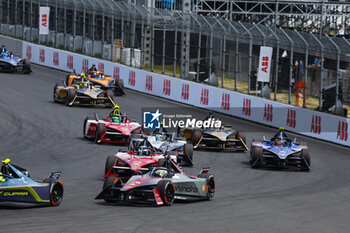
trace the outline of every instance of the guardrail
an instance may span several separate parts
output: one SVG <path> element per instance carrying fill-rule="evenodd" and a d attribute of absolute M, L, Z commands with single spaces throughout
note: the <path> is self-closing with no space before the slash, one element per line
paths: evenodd
<path fill-rule="evenodd" d="M 350 146 L 350 141 L 348 135 L 348 127 L 350 119 L 340 117 L 324 113 L 309 110 L 284 104 L 257 97 L 189 81 L 158 74 L 91 57 L 22 41 L 22 54 L 29 59 L 33 63 L 65 71 L 70 72 L 74 69 L 79 73 L 84 72 L 93 64 L 97 65 L 98 69 L 110 74 L 116 79 L 122 79 L 126 87 L 137 91 L 157 96 L 190 105 L 206 109 L 209 109 L 255 122 L 274 127 L 278 127 L 282 126 L 287 130 L 304 135 L 347 146 Z"/>

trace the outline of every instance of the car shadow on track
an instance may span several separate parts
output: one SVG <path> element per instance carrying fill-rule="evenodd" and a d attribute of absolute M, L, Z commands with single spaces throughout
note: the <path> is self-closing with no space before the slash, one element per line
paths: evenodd
<path fill-rule="evenodd" d="M 46 204 L 40 204 L 22 203 L 0 203 L 0 211 L 1 209 L 10 210 L 27 209 L 41 208 L 46 207 L 50 207 Z"/>
<path fill-rule="evenodd" d="M 241 161 L 241 164 L 245 167 L 249 168 L 253 170 L 273 171 L 286 172 L 304 172 L 308 173 L 310 171 L 301 170 L 300 168 L 294 167 L 283 167 L 270 165 L 261 167 L 259 168 L 252 168 L 249 161 Z"/>

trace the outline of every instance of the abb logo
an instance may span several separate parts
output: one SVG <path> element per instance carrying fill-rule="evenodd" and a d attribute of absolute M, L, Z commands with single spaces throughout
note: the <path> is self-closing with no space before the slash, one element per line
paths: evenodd
<path fill-rule="evenodd" d="M 182 84 L 182 91 L 181 98 L 185 100 L 188 100 L 189 98 L 189 84 Z"/>
<path fill-rule="evenodd" d="M 222 93 L 222 95 L 221 108 L 225 110 L 229 110 L 230 108 L 230 95 L 227 93 Z"/>
<path fill-rule="evenodd" d="M 343 121 L 339 121 L 338 125 L 337 138 L 338 139 L 339 139 L 343 141 L 347 141 L 348 139 L 348 123 Z"/>
<path fill-rule="evenodd" d="M 136 76 L 135 71 L 129 71 L 129 78 L 128 82 L 130 86 L 135 86 L 136 81 L 135 78 Z"/>
<path fill-rule="evenodd" d="M 244 97 L 243 102 L 242 115 L 249 116 L 251 115 L 251 99 L 245 98 Z"/>
<path fill-rule="evenodd" d="M 26 55 L 27 59 L 31 59 L 32 57 L 32 47 L 28 45 L 27 46 L 26 51 Z"/>
<path fill-rule="evenodd" d="M 82 64 L 82 70 L 84 73 L 88 71 L 87 70 L 89 69 L 89 60 L 87 59 L 83 59 Z"/>
<path fill-rule="evenodd" d="M 67 55 L 67 68 L 69 69 L 73 69 L 73 56 L 71 55 Z"/>
<path fill-rule="evenodd" d="M 146 80 L 145 89 L 149 91 L 152 91 L 153 85 L 152 80 L 153 82 L 153 77 L 151 75 L 147 75 L 146 78 Z"/>
<path fill-rule="evenodd" d="M 264 113 L 263 119 L 266 121 L 272 122 L 273 118 L 273 105 L 271 104 L 265 104 Z"/>
<path fill-rule="evenodd" d="M 98 70 L 104 72 L 104 63 L 98 63 Z"/>
<path fill-rule="evenodd" d="M 287 119 L 286 124 L 286 126 L 288 126 L 292 128 L 295 128 L 296 124 L 296 110 L 288 109 Z"/>
<path fill-rule="evenodd" d="M 316 134 L 320 134 L 321 132 L 321 116 L 315 115 L 313 115 L 312 118 L 311 128 L 310 131 Z"/>
<path fill-rule="evenodd" d="M 47 27 L 47 24 L 48 18 L 47 14 L 42 14 L 42 23 L 41 23 L 43 27 Z"/>
<path fill-rule="evenodd" d="M 202 88 L 200 103 L 204 105 L 208 105 L 209 99 L 209 89 L 206 88 Z"/>
<path fill-rule="evenodd" d="M 262 56 L 262 64 L 261 62 L 262 70 L 263 72 L 267 73 L 267 71 L 269 63 L 269 57 L 268 56 L 264 56 L 263 58 Z"/>
<path fill-rule="evenodd" d="M 43 64 L 45 61 L 45 50 L 44 49 L 40 49 L 39 58 L 39 59 Z"/>
<path fill-rule="evenodd" d="M 54 52 L 53 55 L 53 63 L 55 66 L 59 66 L 59 56 L 58 52 Z"/>
<path fill-rule="evenodd" d="M 120 68 L 116 66 L 114 68 L 114 72 L 113 77 L 115 80 L 119 80 L 120 76 Z"/>
<path fill-rule="evenodd" d="M 170 96 L 171 90 L 171 81 L 167 79 L 164 79 L 163 86 L 163 94 Z"/>

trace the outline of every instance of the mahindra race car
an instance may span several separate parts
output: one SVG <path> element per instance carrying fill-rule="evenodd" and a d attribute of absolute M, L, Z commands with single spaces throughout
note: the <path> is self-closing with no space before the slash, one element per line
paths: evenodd
<path fill-rule="evenodd" d="M 29 63 L 27 59 L 21 58 L 20 58 L 17 56 L 12 55 L 12 53 L 5 50 L 0 54 L 0 71 L 7 72 L 23 72 L 24 74 L 28 74 L 32 72 L 31 68 L 31 64 Z"/>
<path fill-rule="evenodd" d="M 203 148 L 207 149 L 224 150 L 240 151 L 244 151 L 248 150 L 246 143 L 246 138 L 244 134 L 240 131 L 232 129 L 232 127 L 228 125 L 224 126 L 216 127 L 209 122 L 218 122 L 219 120 L 213 117 L 212 113 L 210 113 L 209 116 L 204 119 L 203 122 L 208 121 L 209 128 L 204 126 L 200 128 L 192 127 L 182 128 L 178 127 L 177 132 L 178 136 L 181 136 L 185 138 L 193 144 L 194 149 L 199 149 Z"/>
<path fill-rule="evenodd" d="M 132 134 L 140 134 L 142 126 L 138 122 L 130 121 L 128 117 L 124 113 L 124 115 L 115 114 L 112 112 L 104 119 L 99 119 L 98 115 L 95 113 L 93 117 L 86 117 L 84 121 L 83 134 L 85 138 L 95 140 L 96 143 L 129 143 Z"/>
<path fill-rule="evenodd" d="M 95 70 L 89 70 L 86 74 L 86 79 L 92 83 L 93 85 L 97 85 L 101 87 L 101 89 L 105 90 L 109 89 L 113 91 L 114 95 L 121 96 L 126 94 L 124 90 L 124 85 L 123 80 L 119 79 L 114 79 L 110 76 L 104 74 L 104 72 Z M 70 74 L 68 74 L 65 81 L 67 86 L 71 86 L 75 84 L 80 78 L 81 77 L 74 73 Z"/>
<path fill-rule="evenodd" d="M 111 107 L 116 106 L 114 102 L 113 97 L 110 92 L 110 90 L 104 90 L 98 87 L 93 85 L 88 81 L 81 81 L 77 82 L 72 86 L 66 86 L 64 82 L 65 81 L 61 81 L 55 85 L 53 92 L 53 97 L 55 102 L 64 103 L 69 106 L 75 105 L 86 106 L 98 106 Z"/>
<path fill-rule="evenodd" d="M 152 146 L 148 140 L 147 136 L 141 135 L 139 134 L 140 138 L 135 135 L 131 139 L 129 145 L 129 149 L 125 151 L 121 150 L 117 154 L 113 155 L 107 157 L 105 168 L 105 178 L 108 178 L 110 176 L 116 176 L 120 178 L 123 182 L 127 181 L 131 176 L 135 174 L 148 172 L 149 167 L 159 166 L 159 162 L 164 159 L 167 154 L 171 160 L 178 164 L 193 166 L 192 155 L 186 154 L 190 151 L 185 150 L 185 154 L 177 153 L 173 153 L 166 150 L 163 152 L 157 150 Z"/>
<path fill-rule="evenodd" d="M 16 165 L 10 163 L 10 159 L 5 159 L 2 163 L 0 175 L 0 202 L 15 202 L 32 203 L 45 204 L 53 206 L 57 206 L 61 203 L 63 195 L 63 184 L 59 179 L 61 172 L 52 171 L 50 176 L 40 181 L 35 181 L 29 178 L 29 174 L 27 170 Z"/>
<path fill-rule="evenodd" d="M 153 203 L 156 205 L 162 205 L 169 206 L 173 203 L 174 199 L 191 201 L 192 200 L 210 200 L 213 198 L 215 191 L 215 180 L 213 175 L 208 174 L 209 168 L 203 168 L 202 170 L 197 176 L 187 175 L 167 156 L 164 160 L 160 160 L 164 163 L 159 167 L 151 167 L 146 174 L 133 176 L 124 184 L 122 180 L 118 177 L 108 177 L 103 186 L 103 191 L 94 199 L 104 199 L 107 203 L 125 202 L 130 201 L 142 203 Z"/>
<path fill-rule="evenodd" d="M 295 167 L 308 171 L 310 170 L 310 162 L 311 156 L 308 148 L 305 143 L 297 142 L 295 138 L 294 141 L 287 137 L 282 126 L 274 136 L 274 137 L 269 140 L 264 139 L 263 141 L 259 140 L 253 140 L 251 145 L 250 158 L 250 163 L 252 168 L 257 168 L 265 166 L 272 165 L 283 167 Z"/>

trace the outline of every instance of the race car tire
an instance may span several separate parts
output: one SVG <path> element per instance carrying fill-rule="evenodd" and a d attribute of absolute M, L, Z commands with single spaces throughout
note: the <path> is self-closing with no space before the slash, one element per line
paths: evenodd
<path fill-rule="evenodd" d="M 194 129 L 192 133 L 192 143 L 193 145 L 197 145 L 197 144 L 200 140 L 202 136 L 202 134 L 200 130 L 201 129 Z"/>
<path fill-rule="evenodd" d="M 22 70 L 24 74 L 30 74 L 32 72 L 30 63 L 29 63 L 27 59 L 26 58 L 23 62 L 23 68 Z"/>
<path fill-rule="evenodd" d="M 157 187 L 156 187 L 159 193 L 159 195 L 162 200 L 164 204 L 164 206 L 171 206 L 174 200 L 175 195 L 175 188 L 171 181 L 169 180 L 160 180 L 157 185 Z"/>
<path fill-rule="evenodd" d="M 68 104 L 71 103 L 73 100 L 76 94 L 76 91 L 73 89 L 68 89 L 68 95 L 66 105 L 70 105 Z"/>
<path fill-rule="evenodd" d="M 109 191 L 110 193 L 109 194 L 112 198 L 113 194 L 111 188 L 114 187 L 122 187 L 122 182 L 118 177 L 110 176 L 105 181 L 103 185 L 103 190 L 104 190 L 109 188 L 110 190 Z M 106 198 L 103 200 L 107 203 L 117 203 L 117 201 L 115 200 L 111 200 Z"/>
<path fill-rule="evenodd" d="M 109 155 L 107 158 L 105 166 L 105 176 L 110 170 L 116 163 L 117 158 L 113 155 Z"/>
<path fill-rule="evenodd" d="M 244 143 L 246 144 L 246 135 L 240 131 L 237 131 L 236 138 L 238 140 L 241 138 Z"/>
<path fill-rule="evenodd" d="M 62 80 L 58 82 L 57 82 L 54 87 L 53 92 L 53 98 L 55 102 L 57 102 L 56 99 L 56 93 L 59 86 L 64 86 L 64 84 Z"/>
<path fill-rule="evenodd" d="M 102 123 L 98 123 L 96 129 L 95 137 L 95 141 L 98 145 L 100 142 L 100 140 L 103 134 L 105 133 L 106 129 L 106 125 Z"/>
<path fill-rule="evenodd" d="M 55 181 L 51 183 L 50 184 L 50 194 L 49 192 L 50 200 L 50 205 L 53 206 L 59 206 L 62 201 L 64 191 L 62 183 L 59 181 Z"/>
<path fill-rule="evenodd" d="M 121 89 L 124 90 L 124 83 L 122 79 L 118 79 L 118 84 Z"/>
<path fill-rule="evenodd" d="M 193 166 L 193 145 L 189 143 L 186 143 L 183 148 L 185 156 L 184 161 L 185 159 L 186 165 L 191 166 Z"/>
<path fill-rule="evenodd" d="M 251 148 L 250 157 L 250 163 L 252 168 L 258 168 L 262 166 L 262 156 L 259 156 L 262 154 L 263 150 L 264 149 L 260 146 L 254 146 Z M 259 157 L 259 161 L 258 159 Z"/>
<path fill-rule="evenodd" d="M 158 163 L 158 167 L 165 167 L 165 159 L 163 158 L 161 158 L 159 159 L 157 165 Z"/>
<path fill-rule="evenodd" d="M 114 84 L 113 92 L 114 96 L 121 96 L 125 94 L 124 89 L 124 84 L 123 80 L 119 79 L 115 81 L 115 86 Z"/>
<path fill-rule="evenodd" d="M 205 178 L 206 180 L 206 199 L 211 201 L 215 194 L 215 180 L 213 175 L 212 174 L 204 173 L 206 174 L 201 174 L 197 176 L 200 178 Z"/>
<path fill-rule="evenodd" d="M 311 165 L 311 155 L 308 149 L 302 149 L 301 152 L 301 166 L 302 170 L 304 170 L 308 171 Z"/>

